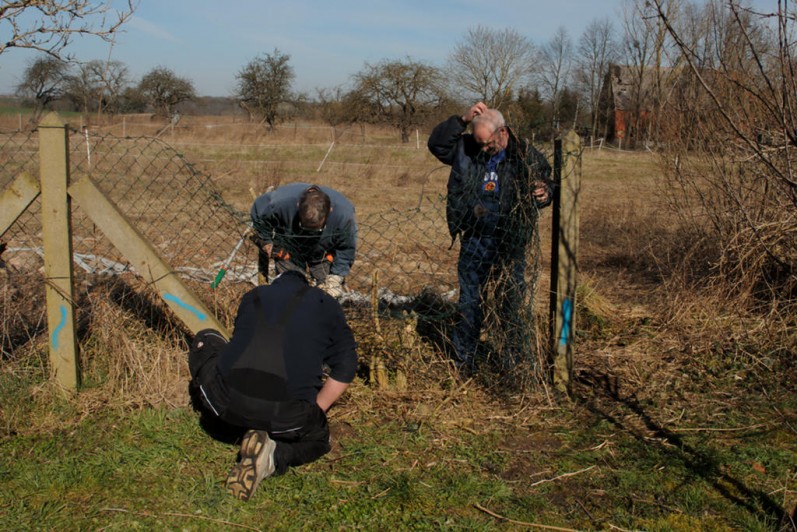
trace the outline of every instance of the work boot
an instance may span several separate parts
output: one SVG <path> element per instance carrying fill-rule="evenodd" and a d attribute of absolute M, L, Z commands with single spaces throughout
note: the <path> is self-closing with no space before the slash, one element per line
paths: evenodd
<path fill-rule="evenodd" d="M 248 430 L 244 435 L 240 450 L 241 459 L 229 472 L 226 483 L 226 489 L 232 495 L 246 502 L 250 499 L 260 482 L 275 472 L 274 452 L 277 444 L 270 439 L 266 431 Z"/>

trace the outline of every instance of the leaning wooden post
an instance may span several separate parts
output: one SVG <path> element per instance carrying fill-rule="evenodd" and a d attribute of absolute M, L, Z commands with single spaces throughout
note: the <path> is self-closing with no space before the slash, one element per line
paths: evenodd
<path fill-rule="evenodd" d="M 40 194 L 40 185 L 37 179 L 25 172 L 23 172 L 13 181 L 6 188 L 0 195 L 0 239 L 5 233 Z"/>
<path fill-rule="evenodd" d="M 79 384 L 79 375 L 74 318 L 74 306 L 70 201 L 67 191 L 69 179 L 69 163 L 68 130 L 66 126 L 55 113 L 50 113 L 38 124 L 39 141 L 41 196 L 41 216 L 44 257 L 45 285 L 51 373 L 60 385 L 69 390 L 76 390 Z"/>
<path fill-rule="evenodd" d="M 229 332 L 180 279 L 178 275 L 159 255 L 156 249 L 139 232 L 122 212 L 97 187 L 88 176 L 84 176 L 69 187 L 68 192 L 77 201 L 81 208 L 102 231 L 114 246 L 129 260 L 135 269 L 147 282 L 152 284 L 169 307 L 188 327 L 195 334 L 204 329 L 213 328 L 229 339 Z"/>
<path fill-rule="evenodd" d="M 579 136 L 572 130 L 562 139 L 556 139 L 554 158 L 554 177 L 556 188 L 553 210 L 551 278 L 551 329 L 553 369 L 553 382 L 556 389 L 564 393 L 569 393 L 571 384 L 573 362 L 577 277 L 578 265 L 577 260 L 579 224 L 578 204 L 581 176 L 581 149 Z"/>

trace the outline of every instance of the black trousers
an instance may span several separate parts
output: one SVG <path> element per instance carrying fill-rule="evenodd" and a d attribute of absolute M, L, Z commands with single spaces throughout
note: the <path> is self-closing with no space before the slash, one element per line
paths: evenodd
<path fill-rule="evenodd" d="M 192 392 L 198 396 L 206 413 L 214 416 L 231 425 L 246 429 L 265 430 L 276 443 L 275 458 L 276 474 L 283 474 L 289 468 L 314 461 L 330 451 L 330 434 L 326 415 L 317 404 L 291 399 L 281 401 L 265 400 L 244 395 L 227 386 L 217 369 L 218 359 L 227 342 L 217 330 L 205 329 L 196 334 L 189 351 L 189 364 Z"/>

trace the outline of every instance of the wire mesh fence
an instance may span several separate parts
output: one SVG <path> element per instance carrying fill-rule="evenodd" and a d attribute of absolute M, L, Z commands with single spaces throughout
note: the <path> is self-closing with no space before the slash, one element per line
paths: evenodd
<path fill-rule="evenodd" d="M 174 269 L 184 277 L 197 295 L 213 309 L 220 296 L 231 302 L 257 282 L 257 248 L 247 237 L 249 214 L 228 202 L 213 177 L 195 165 L 165 141 L 150 137 L 131 138 L 92 134 L 85 130 L 69 130 L 70 172 L 73 181 L 87 174 Z M 424 179 L 418 179 L 417 203 L 412 207 L 390 207 L 390 203 L 361 214 L 358 207 L 358 240 L 356 260 L 347 281 L 348 291 L 341 300 L 349 315 L 356 319 L 367 319 L 371 312 L 372 293 L 377 293 L 381 309 L 413 311 L 427 330 L 434 330 L 443 345 L 448 345 L 446 329 L 456 317 L 458 244 L 454 249 L 445 224 L 445 198 L 440 192 L 423 190 Z M 3 273 L 2 347 L 4 359 L 45 329 L 44 304 L 42 276 L 41 205 L 37 199 L 3 235 Z M 534 236 L 525 248 L 524 275 L 526 281 L 521 293 L 511 293 L 512 299 L 523 302 L 511 318 L 501 309 L 507 294 L 520 288 L 503 282 L 499 273 L 485 291 L 485 339 L 500 353 L 508 331 L 523 338 L 523 349 L 539 368 L 539 328 L 532 311 L 539 270 L 539 240 L 535 221 L 523 230 Z M 79 207 L 72 204 L 73 254 L 77 272 L 88 277 L 135 274 L 129 262 L 117 251 Z M 38 136 L 36 131 L 0 133 L 0 190 L 5 190 L 22 171 L 38 177 Z M 25 291 L 25 306 L 20 303 L 20 286 L 30 287 Z M 220 283 L 219 272 L 226 271 Z"/>

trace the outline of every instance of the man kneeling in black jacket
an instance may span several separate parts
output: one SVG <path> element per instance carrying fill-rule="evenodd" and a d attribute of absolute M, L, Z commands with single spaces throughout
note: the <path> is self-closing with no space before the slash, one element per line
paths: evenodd
<path fill-rule="evenodd" d="M 230 470 L 226 483 L 227 490 L 239 499 L 248 500 L 264 477 L 283 473 L 290 467 L 312 462 L 331 450 L 326 412 L 353 380 L 357 366 L 356 343 L 338 302 L 320 289 L 311 287 L 302 273 L 289 271 L 276 278 L 271 284 L 255 288 L 243 296 L 236 316 L 233 337 L 228 343 L 217 330 L 207 329 L 196 334 L 189 353 L 189 366 L 192 379 L 191 387 L 209 413 L 232 425 L 247 429 L 242 441 L 239 462 Z M 325 380 L 323 366 L 330 368 Z"/>

